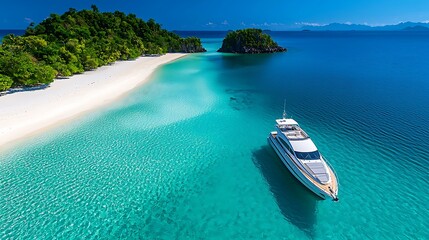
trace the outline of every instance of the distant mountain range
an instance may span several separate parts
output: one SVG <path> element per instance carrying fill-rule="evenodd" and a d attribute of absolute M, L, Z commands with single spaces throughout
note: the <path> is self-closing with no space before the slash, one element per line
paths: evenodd
<path fill-rule="evenodd" d="M 429 23 L 413 22 L 403 22 L 395 25 L 375 26 L 371 26 L 360 24 L 355 24 L 333 23 L 322 26 L 305 26 L 301 27 L 302 30 L 321 31 L 403 31 L 401 30 L 408 31 L 429 31 Z"/>

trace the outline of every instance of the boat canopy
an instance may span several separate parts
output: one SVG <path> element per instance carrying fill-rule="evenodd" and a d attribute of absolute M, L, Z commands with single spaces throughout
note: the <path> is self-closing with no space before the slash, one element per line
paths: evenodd
<path fill-rule="evenodd" d="M 309 137 L 308 139 L 296 141 L 290 141 L 291 144 L 294 150 L 295 151 L 304 153 L 309 152 L 313 152 L 318 150 L 314 143 L 313 142 Z"/>
<path fill-rule="evenodd" d="M 298 124 L 295 120 L 291 119 L 277 119 L 276 122 L 279 126 L 286 125 L 298 125 Z"/>

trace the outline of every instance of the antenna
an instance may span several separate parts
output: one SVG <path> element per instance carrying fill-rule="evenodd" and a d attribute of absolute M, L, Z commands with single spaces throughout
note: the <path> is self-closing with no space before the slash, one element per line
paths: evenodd
<path fill-rule="evenodd" d="M 282 114 L 284 120 L 285 118 L 286 120 L 286 113 L 285 108 L 286 104 L 286 100 L 284 98 L 284 103 L 283 116 Z"/>

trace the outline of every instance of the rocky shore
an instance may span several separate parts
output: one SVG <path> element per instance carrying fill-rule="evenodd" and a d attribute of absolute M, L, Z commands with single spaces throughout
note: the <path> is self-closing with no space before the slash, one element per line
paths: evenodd
<path fill-rule="evenodd" d="M 270 36 L 266 34 L 260 29 L 243 29 L 229 32 L 223 41 L 222 46 L 217 52 L 231 53 L 250 54 L 269 53 L 284 52 L 288 50 L 280 46 L 272 40 Z"/>

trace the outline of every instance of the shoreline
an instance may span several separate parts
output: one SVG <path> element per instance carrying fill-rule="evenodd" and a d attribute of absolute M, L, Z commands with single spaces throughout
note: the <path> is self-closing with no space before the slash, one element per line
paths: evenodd
<path fill-rule="evenodd" d="M 17 92 L 0 96 L 0 149 L 16 141 L 35 134 L 42 132 L 47 129 L 61 124 L 67 121 L 75 118 L 89 111 L 105 105 L 119 98 L 128 92 L 141 85 L 147 82 L 158 67 L 188 55 L 180 53 L 168 53 L 168 54 L 156 57 L 140 57 L 135 60 L 127 61 L 119 61 L 114 64 L 100 67 L 93 71 L 88 71 L 81 74 L 74 75 L 66 79 L 57 79 L 46 88 L 41 90 Z"/>

